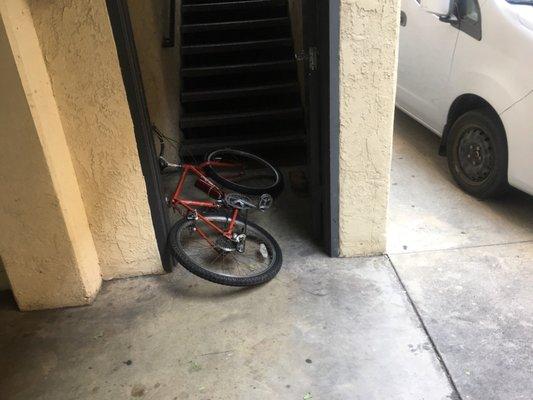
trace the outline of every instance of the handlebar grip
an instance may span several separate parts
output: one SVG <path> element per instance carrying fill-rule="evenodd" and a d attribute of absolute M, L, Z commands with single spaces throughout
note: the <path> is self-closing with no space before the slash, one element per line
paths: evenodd
<path fill-rule="evenodd" d="M 169 165 L 168 161 L 165 160 L 163 156 L 159 156 L 159 161 L 160 169 L 163 170 L 169 166 Z"/>

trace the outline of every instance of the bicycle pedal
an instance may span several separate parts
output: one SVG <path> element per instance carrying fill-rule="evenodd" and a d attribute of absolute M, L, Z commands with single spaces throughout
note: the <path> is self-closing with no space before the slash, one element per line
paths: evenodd
<path fill-rule="evenodd" d="M 261 194 L 260 200 L 258 205 L 258 209 L 263 212 L 271 208 L 273 204 L 273 199 L 271 195 L 267 194 L 263 194 L 262 196 Z"/>
<path fill-rule="evenodd" d="M 198 214 L 198 213 L 195 209 L 193 212 L 189 212 L 186 217 L 186 219 L 191 221 L 195 221 L 199 219 Z"/>

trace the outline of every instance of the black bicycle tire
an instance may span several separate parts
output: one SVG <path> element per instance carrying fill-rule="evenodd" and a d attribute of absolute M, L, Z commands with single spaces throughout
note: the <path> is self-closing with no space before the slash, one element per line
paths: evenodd
<path fill-rule="evenodd" d="M 169 243 L 174 255 L 181 265 L 190 272 L 199 277 L 208 281 L 218 284 L 237 287 L 257 286 L 266 283 L 274 278 L 280 270 L 283 262 L 281 248 L 275 239 L 263 228 L 251 222 L 246 222 L 248 227 L 258 231 L 269 241 L 276 254 L 275 261 L 269 268 L 259 275 L 251 277 L 231 277 L 219 274 L 204 268 L 192 260 L 184 251 L 181 245 L 177 239 L 178 231 L 195 222 L 184 218 L 178 221 L 171 230 L 169 236 Z M 207 216 L 208 219 L 213 218 L 227 218 L 224 216 L 217 215 Z M 238 219 L 239 222 L 244 223 L 242 220 Z"/>
<path fill-rule="evenodd" d="M 243 194 L 259 196 L 263 194 L 269 194 L 274 197 L 278 196 L 284 188 L 284 181 L 282 172 L 270 163 L 259 156 L 239 150 L 231 149 L 219 149 L 207 154 L 205 158 L 207 162 L 210 161 L 214 154 L 224 151 L 233 153 L 239 155 L 244 155 L 264 164 L 267 167 L 273 170 L 279 178 L 278 181 L 269 188 L 261 189 L 251 187 L 244 185 L 237 184 L 226 179 L 217 173 L 214 168 L 208 165 L 204 168 L 205 173 L 216 182 L 226 188 Z"/>

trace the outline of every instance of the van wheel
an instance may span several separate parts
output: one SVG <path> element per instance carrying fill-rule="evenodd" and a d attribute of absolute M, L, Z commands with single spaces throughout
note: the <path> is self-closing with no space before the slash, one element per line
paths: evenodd
<path fill-rule="evenodd" d="M 508 188 L 507 172 L 508 168 L 508 156 L 507 141 L 504 128 L 497 115 L 490 108 L 480 108 L 466 113 L 459 117 L 452 126 L 448 142 L 448 150 L 447 155 L 449 168 L 456 182 L 463 190 L 472 195 L 481 199 L 500 196 L 505 193 Z"/>

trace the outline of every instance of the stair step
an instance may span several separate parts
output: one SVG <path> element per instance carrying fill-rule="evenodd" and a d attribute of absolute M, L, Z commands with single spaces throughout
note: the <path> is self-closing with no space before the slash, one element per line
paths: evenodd
<path fill-rule="evenodd" d="M 252 146 L 279 145 L 287 146 L 292 145 L 301 145 L 305 143 L 306 137 L 303 132 L 273 132 L 260 134 L 245 138 L 241 136 L 230 136 L 193 139 L 184 139 L 180 146 L 180 152 L 184 155 L 190 155 L 191 152 L 195 154 L 203 154 L 211 150 L 215 150 L 224 147 L 229 147 L 242 148 Z"/>
<path fill-rule="evenodd" d="M 260 40 L 250 41 L 222 43 L 182 46 L 182 54 L 186 55 L 190 54 L 215 53 L 237 51 L 242 51 L 256 49 L 260 49 L 276 47 L 282 47 L 293 46 L 292 38 L 281 38 L 277 39 Z"/>
<path fill-rule="evenodd" d="M 183 92 L 181 98 L 182 102 L 187 102 L 207 100 L 225 99 L 239 97 L 265 95 L 280 93 L 293 93 L 298 92 L 299 86 L 297 82 L 293 83 L 288 83 L 267 85 L 237 88 L 231 89 L 216 90 L 187 92 Z"/>
<path fill-rule="evenodd" d="M 225 30 L 247 29 L 254 28 L 288 26 L 290 22 L 289 17 L 282 17 L 278 18 L 272 18 L 248 20 L 239 21 L 221 22 L 182 25 L 181 29 L 183 33 L 200 32 L 208 31 Z"/>
<path fill-rule="evenodd" d="M 274 61 L 244 64 L 226 65 L 206 67 L 194 67 L 181 69 L 182 77 L 191 77 L 215 75 L 221 75 L 248 72 L 255 72 L 286 69 L 295 66 L 295 60 L 282 60 L 278 61 Z"/>
<path fill-rule="evenodd" d="M 216 11 L 224 10 L 243 9 L 255 8 L 260 7 L 267 7 L 278 6 L 283 5 L 283 2 L 278 1 L 266 0 L 250 0 L 248 1 L 234 1 L 212 2 L 193 4 L 187 4 L 182 6 L 183 12 L 193 12 Z"/>
<path fill-rule="evenodd" d="M 295 108 L 288 108 L 271 110 L 253 111 L 238 113 L 210 114 L 210 113 L 191 115 L 193 116 L 182 116 L 180 123 L 181 129 L 200 127 L 223 125 L 269 120 L 274 118 L 279 119 L 284 119 L 302 116 L 302 109 L 299 107 Z"/>
<path fill-rule="evenodd" d="M 181 87 L 180 99 L 181 109 L 180 128 L 183 134 L 181 150 L 185 154 L 192 152 L 197 154 L 224 146 L 255 148 L 301 145 L 305 144 L 304 114 L 300 101 L 300 86 L 297 80 L 297 67 L 294 54 L 287 0 L 181 0 L 181 50 L 182 60 L 180 69 Z"/>

